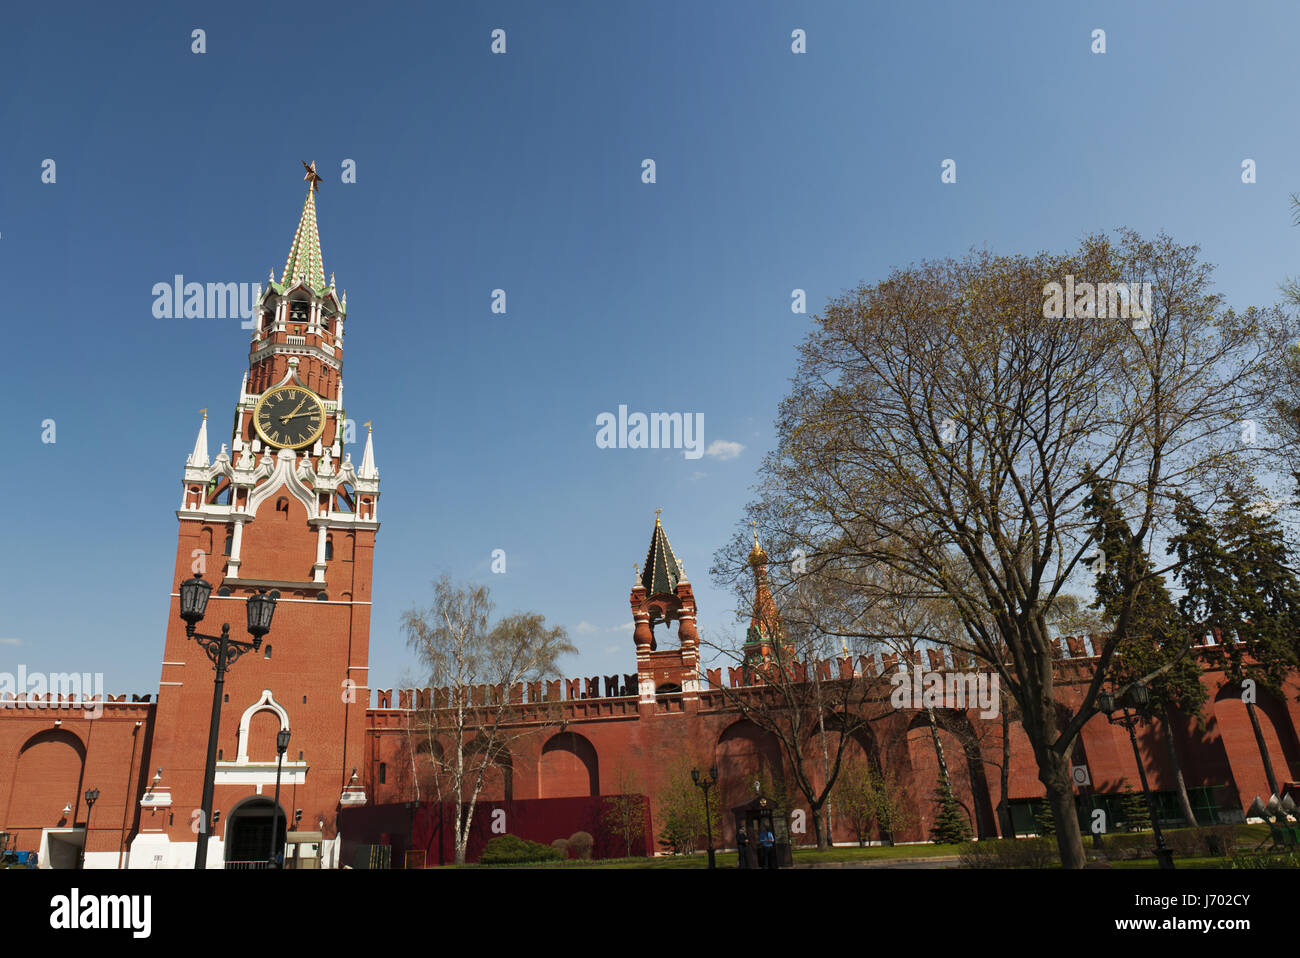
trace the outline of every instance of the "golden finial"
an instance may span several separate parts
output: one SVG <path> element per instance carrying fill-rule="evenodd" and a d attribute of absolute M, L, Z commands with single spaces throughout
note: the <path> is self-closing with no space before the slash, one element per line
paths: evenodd
<path fill-rule="evenodd" d="M 756 529 L 757 524 L 756 521 L 751 521 L 751 527 L 753 528 L 754 544 L 747 561 L 752 567 L 756 567 L 767 564 L 768 556 L 759 544 Z"/>
<path fill-rule="evenodd" d="M 662 507 L 655 510 L 656 518 L 656 526 L 660 525 L 660 515 L 662 511 Z"/>
<path fill-rule="evenodd" d="M 203 407 L 200 411 L 204 418 L 205 420 L 207 417 L 207 407 Z"/>
<path fill-rule="evenodd" d="M 309 181 L 309 189 L 314 192 L 318 192 L 319 188 L 319 184 L 323 179 L 317 174 L 314 161 L 309 166 L 306 161 L 302 161 L 306 174 L 303 179 Z"/>
<path fill-rule="evenodd" d="M 367 421 L 363 425 L 369 430 L 367 431 L 372 431 L 372 421 Z"/>

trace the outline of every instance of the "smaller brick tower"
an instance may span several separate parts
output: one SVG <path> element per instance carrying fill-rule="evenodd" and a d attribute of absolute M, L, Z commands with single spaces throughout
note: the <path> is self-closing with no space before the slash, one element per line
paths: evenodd
<path fill-rule="evenodd" d="M 645 562 L 634 584 L 630 599 L 635 625 L 633 637 L 637 652 L 638 686 L 641 705 L 653 705 L 656 693 L 681 692 L 688 709 L 699 703 L 699 657 L 695 599 L 683 565 L 674 555 L 657 513 L 651 540 Z M 660 650 L 653 629 L 662 622 L 667 633 L 669 623 L 678 622 L 679 648 Z"/>
<path fill-rule="evenodd" d="M 768 554 L 759 544 L 755 529 L 753 547 L 747 561 L 753 571 L 755 579 L 753 610 L 743 649 L 743 664 L 747 682 L 752 681 L 751 676 L 760 672 L 770 664 L 776 651 L 776 643 L 781 641 L 781 621 L 768 584 Z"/>

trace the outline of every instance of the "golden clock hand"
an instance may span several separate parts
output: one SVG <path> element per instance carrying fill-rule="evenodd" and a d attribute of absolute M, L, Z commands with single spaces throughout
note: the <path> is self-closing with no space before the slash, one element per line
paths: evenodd
<path fill-rule="evenodd" d="M 281 417 L 282 424 L 286 422 L 297 415 L 302 408 L 306 401 L 305 397 L 298 405 L 293 412 L 287 416 Z"/>

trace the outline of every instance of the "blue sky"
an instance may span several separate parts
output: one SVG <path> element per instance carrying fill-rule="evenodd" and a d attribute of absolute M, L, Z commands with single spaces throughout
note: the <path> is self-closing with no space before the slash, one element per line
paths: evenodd
<path fill-rule="evenodd" d="M 737 529 L 810 317 L 841 292 L 923 258 L 1068 249 L 1086 234 L 1126 226 L 1200 245 L 1231 305 L 1271 304 L 1298 262 L 1287 194 L 1300 188 L 1294 4 L 659 3 L 355 5 L 167 4 L 152 12 L 106 4 L 9 7 L 0 16 L 0 280 L 4 296 L 0 432 L 4 548 L 0 550 L 0 669 L 104 672 L 109 691 L 156 692 L 175 545 L 180 479 L 204 406 L 212 410 L 211 452 L 223 441 L 246 361 L 248 336 L 237 320 L 155 319 L 151 288 L 178 273 L 195 282 L 259 282 L 283 265 L 305 192 L 299 160 L 316 161 L 325 179 L 317 201 L 325 267 L 350 294 L 344 393 L 350 417 L 373 421 L 382 495 L 372 618 L 372 681 L 389 688 L 413 662 L 398 627 L 403 610 L 427 602 L 438 574 L 490 584 L 500 613 L 533 609 L 569 629 L 582 654 L 567 665 L 571 676 L 633 671 L 628 588 L 649 541 L 656 507 L 696 589 L 704 633 L 739 636 L 730 595 L 707 580 L 713 554 Z M 633 411 L 703 413 L 705 440 L 740 444 L 738 456 L 686 459 L 679 450 L 598 450 L 595 417 L 623 404 Z M 808 315 L 791 313 L 792 289 L 807 290 Z M 506 54 L 490 53 L 492 29 L 506 30 Z M 507 574 L 489 572 L 495 548 L 507 551 Z M 507 290 L 507 313 L 490 312 L 494 288 Z M 945 158 L 957 161 L 957 183 L 939 182 Z M 642 159 L 655 159 L 657 182 L 641 183 Z M 806 30 L 807 53 L 790 52 L 794 29 Z M 344 160 L 356 161 L 356 184 L 339 182 Z M 42 420 L 57 421 L 57 442 L 42 443 Z M 1106 30 L 1106 53 L 1090 52 L 1095 28 Z M 1256 161 L 1257 183 L 1240 181 L 1245 158 Z M 193 29 L 205 30 L 206 53 L 191 53 Z M 44 159 L 55 160 L 56 182 L 42 183 Z"/>

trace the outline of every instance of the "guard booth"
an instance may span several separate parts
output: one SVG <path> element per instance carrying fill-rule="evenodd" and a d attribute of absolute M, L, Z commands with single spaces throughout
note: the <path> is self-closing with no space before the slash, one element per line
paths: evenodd
<path fill-rule="evenodd" d="M 324 835 L 320 832 L 298 832 L 292 831 L 287 833 L 286 840 L 284 868 L 297 870 L 310 869 L 319 869 L 321 866 L 320 851 Z"/>
<path fill-rule="evenodd" d="M 770 868 L 793 867 L 792 854 L 787 817 L 772 799 L 761 795 L 748 802 L 732 809 L 737 829 L 745 828 L 749 841 L 739 861 L 739 868 L 760 869 L 759 837 L 764 829 L 770 830 L 775 838 L 774 850 L 769 863 Z"/>

